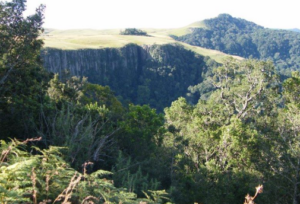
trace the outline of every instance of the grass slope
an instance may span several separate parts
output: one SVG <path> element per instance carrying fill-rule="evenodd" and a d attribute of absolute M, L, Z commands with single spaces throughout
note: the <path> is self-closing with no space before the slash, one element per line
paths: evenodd
<path fill-rule="evenodd" d="M 201 22 L 197 22 L 183 28 L 165 30 L 167 29 L 143 29 L 151 36 L 141 36 L 119 35 L 120 29 L 108 30 L 88 30 L 90 29 L 82 30 L 59 30 L 47 29 L 45 33 L 41 36 L 44 41 L 44 48 L 54 48 L 67 50 L 86 49 L 95 49 L 108 48 L 110 47 L 115 48 L 122 47 L 127 44 L 132 43 L 139 45 L 167 44 L 175 43 L 183 45 L 186 49 L 191 50 L 201 55 L 209 56 L 218 62 L 222 62 L 222 60 L 230 55 L 225 54 L 221 52 L 217 51 L 189 45 L 185 43 L 176 41 L 168 35 L 176 33 L 178 34 L 188 32 L 188 28 L 193 27 L 199 27 L 205 25 Z M 239 59 L 242 58 L 234 56 Z"/>
<path fill-rule="evenodd" d="M 206 26 L 204 22 L 205 21 L 197 21 L 199 22 L 195 22 L 187 26 L 181 28 L 175 29 L 170 29 L 167 33 L 170 35 L 181 36 L 191 33 L 191 28 L 206 28 Z"/>

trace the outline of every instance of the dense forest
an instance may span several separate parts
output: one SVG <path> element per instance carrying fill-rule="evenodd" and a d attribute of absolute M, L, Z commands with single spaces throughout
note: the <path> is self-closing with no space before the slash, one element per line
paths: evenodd
<path fill-rule="evenodd" d="M 292 70 L 293 71 L 300 70 L 300 33 L 292 31 L 275 29 L 267 29 L 245 20 L 233 17 L 227 14 L 220 14 L 218 17 L 211 19 L 204 20 L 205 28 L 191 28 L 191 33 L 180 37 L 172 36 L 177 40 L 185 42 L 189 44 L 203 47 L 222 51 L 229 54 L 241 56 L 247 58 L 253 58 L 263 60 L 273 60 L 277 70 L 283 75 L 290 76 Z"/>
<path fill-rule="evenodd" d="M 283 81 L 272 62 L 249 59 L 240 61 L 229 58 L 220 65 L 186 50 L 183 56 L 177 54 L 183 47 L 170 45 L 152 47 L 160 53 L 174 53 L 167 64 L 154 57 L 149 63 L 158 68 L 161 72 L 146 69 L 145 75 L 132 75 L 150 78 L 136 80 L 134 92 L 125 82 L 128 75 L 123 76 L 125 67 L 118 63 L 106 73 L 104 80 L 112 81 L 109 85 L 113 87 L 117 80 L 124 81 L 124 88 L 115 85 L 114 89 L 142 95 L 135 100 L 151 100 L 156 90 L 158 94 L 151 103 L 155 103 L 161 97 L 171 98 L 173 102 L 159 113 L 151 106 L 126 103 L 107 86 L 91 83 L 86 77 L 72 76 L 68 70 L 62 70 L 57 74 L 49 72 L 44 68 L 41 53 L 43 43 L 39 36 L 43 30 L 43 6 L 39 7 L 34 15 L 23 17 L 26 6 L 26 0 L 14 0 L 8 3 L 0 2 L 0 152 L 0 203 L 7 203 L 125 203 L 156 203 L 205 203 L 224 204 L 244 202 L 246 193 L 246 204 L 253 203 L 251 195 L 255 195 L 255 202 L 269 204 L 296 204 L 300 202 L 300 145 L 300 72 L 291 72 L 291 76 Z M 123 48 L 142 54 L 141 47 L 129 45 Z M 184 94 L 184 89 L 188 89 L 191 94 L 198 91 L 197 101 Z M 136 58 L 136 67 L 142 69 L 142 58 Z M 152 89 L 151 80 L 159 80 L 158 84 Z M 166 89 L 167 85 L 173 86 L 176 79 L 180 85 Z M 104 52 L 123 52 L 109 49 Z M 114 74 L 119 77 L 118 70 L 121 78 L 111 78 Z M 61 56 L 73 55 L 71 51 Z M 191 74 L 192 80 L 183 74 Z M 158 76 L 169 76 L 162 79 Z M 183 92 L 175 93 L 176 89 Z"/>

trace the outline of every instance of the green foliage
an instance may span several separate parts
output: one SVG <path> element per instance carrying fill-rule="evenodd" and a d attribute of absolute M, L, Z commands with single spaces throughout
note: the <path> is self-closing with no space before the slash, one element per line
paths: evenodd
<path fill-rule="evenodd" d="M 164 130 L 162 129 L 163 121 L 163 116 L 156 113 L 155 109 L 151 109 L 148 105 L 138 106 L 140 105 L 129 105 L 129 109 L 127 114 L 125 120 L 121 122 L 122 131 L 118 135 L 119 144 L 122 151 L 132 157 L 140 161 L 150 156 L 155 149 L 160 143 L 162 138 L 162 134 Z"/>
<path fill-rule="evenodd" d="M 86 174 L 86 167 L 90 164 L 84 164 L 84 172 L 81 174 L 70 167 L 62 158 L 62 151 L 65 149 L 53 146 L 48 149 L 42 150 L 36 147 L 32 147 L 36 154 L 30 154 L 26 151 L 21 149 L 26 148 L 26 143 L 33 140 L 30 139 L 22 143 L 16 140 L 9 143 L 1 141 L 1 161 L 0 166 L 1 170 L 0 177 L 0 201 L 3 203 L 14 203 L 29 202 L 34 203 L 43 202 L 47 203 L 52 202 L 54 203 L 62 201 L 66 202 L 71 201 L 72 203 L 81 201 L 84 202 L 93 201 L 97 203 L 109 202 L 110 203 L 139 203 L 135 194 L 126 192 L 113 186 L 112 182 L 104 178 L 102 178 L 112 173 L 101 170 L 96 171 L 91 174 Z"/>
<path fill-rule="evenodd" d="M 147 104 L 162 109 L 173 101 L 171 106 L 165 109 L 165 115 L 159 114 L 148 105 L 128 105 L 125 110 L 109 87 L 88 83 L 86 78 L 71 76 L 75 71 L 65 71 L 56 76 L 48 83 L 47 76 L 40 65 L 39 53 L 42 42 L 36 38 L 41 30 L 43 6 L 34 15 L 24 19 L 25 1 L 17 0 L 8 3 L 0 3 L 1 14 L 0 35 L 1 39 L 0 58 L 0 130 L 1 134 L 0 159 L 0 203 L 166 203 L 170 200 L 176 203 L 241 203 L 246 193 L 262 182 L 267 190 L 256 201 L 260 203 L 299 203 L 300 153 L 300 113 L 299 97 L 300 74 L 295 72 L 281 85 L 271 62 L 252 60 L 236 61 L 228 58 L 220 67 L 213 61 L 186 50 L 180 45 L 150 46 L 147 51 L 135 45 L 129 45 L 123 48 L 101 50 L 104 58 L 101 73 L 89 67 L 89 81 L 111 86 L 125 105 L 130 100 L 136 103 Z M 247 56 L 254 52 L 254 57 L 267 58 L 271 52 L 277 62 L 283 59 L 297 60 L 295 46 L 290 49 L 288 41 L 271 41 L 278 38 L 289 39 L 288 33 L 269 32 L 254 24 L 226 15 L 221 15 L 216 19 L 205 21 L 207 29 L 194 28 L 190 37 L 197 33 L 195 40 L 229 52 L 242 51 Z M 8 141 L 8 136 L 24 137 L 30 133 L 44 137 L 21 142 L 15 139 Z M 78 51 L 83 55 L 65 51 L 64 56 L 89 56 L 95 51 Z M 267 45 L 261 41 L 265 35 L 271 39 Z M 38 147 L 31 145 L 41 140 Z M 289 49 L 290 56 L 282 54 Z"/>
<path fill-rule="evenodd" d="M 143 31 L 139 29 L 133 28 L 127 28 L 123 31 L 120 31 L 120 35 L 137 35 L 144 36 L 148 36 L 147 32 Z"/>
<path fill-rule="evenodd" d="M 268 141 L 260 128 L 260 118 L 268 118 L 273 111 L 272 104 L 269 100 L 275 98 L 278 82 L 271 63 L 261 62 L 250 60 L 240 62 L 229 60 L 213 71 L 213 76 L 207 80 L 216 88 L 207 100 L 198 102 L 195 106 L 188 104 L 186 100 L 181 98 L 172 103 L 171 107 L 165 109 L 165 125 L 169 126 L 170 135 L 166 135 L 170 141 L 164 145 L 168 148 L 176 147 L 172 154 L 171 173 L 172 182 L 171 195 L 175 202 L 224 203 L 231 203 L 238 199 L 243 199 L 246 189 L 257 184 L 253 181 L 261 181 L 266 172 L 262 167 L 264 163 L 263 156 L 267 154 Z M 179 192 L 183 192 L 179 197 Z"/>
<path fill-rule="evenodd" d="M 82 91 L 83 87 L 88 86 L 86 83 L 87 79 L 88 78 L 83 77 L 82 79 L 79 78 L 74 76 L 72 77 L 70 76 L 66 78 L 65 78 L 63 74 L 64 79 L 63 81 L 59 80 L 59 75 L 55 74 L 53 78 L 49 81 L 48 95 L 51 99 L 57 102 L 62 101 L 76 102 L 80 100 L 80 99 L 83 95 Z"/>
<path fill-rule="evenodd" d="M 263 111 L 267 110 L 261 107 L 265 105 L 263 102 L 267 100 L 267 96 L 271 96 L 271 92 L 278 88 L 278 79 L 274 72 L 274 65 L 270 62 L 266 62 L 253 60 L 249 60 L 240 62 L 230 59 L 224 62 L 223 66 L 219 67 L 214 70 L 214 75 L 211 79 L 211 82 L 216 89 L 215 93 L 211 97 L 217 97 L 214 95 L 219 93 L 219 101 L 221 98 L 223 104 L 225 104 L 229 112 L 236 114 L 240 118 L 244 118 L 250 115 L 250 118 L 254 114 L 258 114 Z M 218 100 L 217 98 L 214 100 Z"/>
<path fill-rule="evenodd" d="M 67 161 L 71 162 L 73 167 L 80 168 L 81 164 L 88 160 L 96 162 L 100 161 L 102 157 L 107 157 L 113 149 L 106 149 L 105 146 L 111 143 L 111 139 L 119 129 L 115 122 L 112 118 L 110 110 L 104 106 L 100 106 L 96 103 L 83 106 L 71 104 L 66 104 L 62 106 L 62 108 L 54 110 L 53 113 L 46 118 L 47 131 L 41 132 L 39 133 L 48 139 L 47 143 L 53 145 L 58 145 L 68 147 L 67 152 Z"/>
<path fill-rule="evenodd" d="M 52 147 L 50 149 L 42 150 L 36 148 L 32 149 L 39 154 L 33 155 L 23 150 L 26 143 L 14 140 L 9 143 L 2 141 L 1 148 L 2 155 L 0 167 L 1 169 L 0 181 L 1 191 L 0 193 L 1 197 L 1 202 L 15 203 L 17 202 L 28 201 L 36 197 L 41 201 L 44 199 L 54 199 L 56 195 L 58 195 L 68 183 L 74 172 L 65 161 L 63 161 L 61 152 L 62 148 Z"/>
<path fill-rule="evenodd" d="M 176 39 L 192 45 L 218 50 L 229 54 L 241 56 L 247 58 L 254 58 L 264 60 L 270 59 L 274 61 L 276 67 L 284 76 L 289 76 L 292 70 L 299 70 L 299 47 L 300 33 L 284 30 L 266 29 L 251 22 L 238 18 L 234 18 L 227 14 L 222 14 L 217 17 L 218 18 L 208 19 L 204 21 L 206 28 L 192 28 L 192 33 L 180 37 L 176 37 Z"/>
<path fill-rule="evenodd" d="M 146 196 L 149 200 L 153 200 L 155 204 L 156 203 L 162 203 L 164 201 L 169 200 L 168 195 L 168 193 L 164 190 L 155 191 L 149 190 L 149 193 L 152 195 L 148 195 L 148 194 L 144 192 Z"/>
<path fill-rule="evenodd" d="M 118 148 L 122 153 L 115 162 L 114 169 L 115 174 L 114 179 L 117 186 L 122 185 L 128 189 L 135 189 L 138 195 L 143 196 L 142 191 L 161 189 L 160 181 L 167 182 L 169 176 L 161 172 L 168 172 L 165 162 L 165 152 L 162 146 L 163 136 L 165 129 L 162 127 L 163 123 L 163 117 L 161 114 L 157 114 L 155 110 L 146 105 L 141 106 L 137 105 L 130 105 L 128 112 L 125 116 L 124 120 L 120 124 L 122 128 L 117 136 L 118 142 Z"/>
<path fill-rule="evenodd" d="M 33 134 L 37 126 L 36 122 L 41 108 L 43 108 L 44 96 L 47 85 L 48 73 L 41 67 L 42 63 L 39 54 L 43 44 L 42 40 L 38 39 L 39 34 L 43 31 L 42 27 L 44 6 L 41 6 L 37 9 L 35 14 L 24 18 L 23 13 L 25 10 L 25 0 L 15 0 L 8 3 L 0 2 L 0 36 L 1 40 L 0 45 L 0 130 L 1 128 L 0 138 L 4 139 L 8 136 L 13 136 L 21 138 L 26 138 L 25 134 Z"/>
<path fill-rule="evenodd" d="M 280 186 L 280 189 L 288 194 L 288 202 L 293 203 L 297 203 L 299 199 L 299 189 L 298 185 L 299 181 L 300 165 L 300 147 L 299 149 L 300 141 L 300 117 L 299 113 L 300 109 L 299 100 L 298 101 L 300 86 L 300 81 L 299 72 L 293 72 L 292 77 L 286 80 L 283 84 L 283 98 L 285 102 L 283 109 L 279 110 L 278 119 L 278 135 L 274 142 L 273 155 L 275 156 L 279 155 L 279 158 L 272 163 L 274 173 L 279 175 L 278 181 L 279 180 L 286 185 Z"/>
<path fill-rule="evenodd" d="M 119 155 L 115 164 L 112 170 L 113 174 L 113 178 L 114 182 L 117 187 L 125 187 L 128 192 L 132 192 L 136 193 L 141 196 L 143 191 L 144 192 L 148 192 L 150 190 L 157 190 L 160 184 L 159 183 L 156 179 L 151 179 L 150 180 L 149 175 L 143 175 L 143 173 L 141 169 L 141 163 L 139 162 L 132 164 L 131 157 L 127 158 L 123 156 L 121 152 L 119 152 Z"/>
<path fill-rule="evenodd" d="M 9 144 L 1 139 L 0 176 L 0 201 L 4 203 L 56 203 L 60 202 L 83 203 L 91 202 L 98 203 L 138 203 L 142 201 L 149 203 L 160 203 L 158 192 L 153 202 L 147 199 L 137 199 L 137 195 L 122 188 L 116 188 L 111 181 L 102 177 L 110 173 L 99 168 L 111 169 L 112 163 L 117 157 L 118 148 L 124 148 L 124 152 L 131 148 L 122 144 L 126 139 L 114 138 L 122 126 L 124 135 L 133 139 L 133 143 L 145 147 L 150 143 L 149 148 L 151 156 L 138 170 L 129 174 L 127 183 L 133 181 L 131 186 L 140 190 L 157 189 L 158 183 L 154 178 L 152 169 L 155 156 L 153 150 L 161 143 L 163 117 L 147 106 L 130 107 L 129 113 L 125 116 L 123 107 L 109 88 L 87 83 L 86 78 L 71 77 L 67 71 L 55 76 L 48 84 L 48 76 L 42 68 L 39 53 L 43 42 L 37 39 L 42 29 L 43 7 L 40 7 L 35 15 L 24 18 L 23 14 L 26 1 L 18 0 L 9 3 L 0 3 L 1 13 L 0 35 L 4 38 L 1 42 L 0 75 L 0 102 L 1 138 L 7 139 L 9 135 L 20 137 L 25 137 L 30 134 L 43 136 L 42 143 L 37 147 L 25 145 L 37 140 L 29 139 L 23 142 L 12 140 Z M 141 154 L 141 157 L 134 157 L 135 161 L 146 159 L 150 154 Z M 83 173 L 74 170 L 71 166 L 79 170 L 83 165 Z M 141 149 L 137 148 L 134 153 L 138 154 Z M 93 166 L 89 167 L 91 163 L 85 161 L 94 161 Z M 140 126 L 136 128 L 136 119 Z M 148 163 L 152 165 L 147 168 Z M 153 174 L 148 176 L 149 172 Z"/>
<path fill-rule="evenodd" d="M 104 161 L 102 157 L 111 157 L 115 148 L 104 148 L 108 145 L 111 145 L 113 140 L 111 139 L 120 128 L 117 124 L 123 113 L 123 108 L 121 104 L 116 98 L 108 87 L 104 87 L 88 83 L 85 78 L 81 79 L 63 74 L 61 82 L 58 75 L 54 75 L 54 77 L 50 82 L 50 86 L 48 90 L 48 95 L 52 101 L 46 117 L 44 113 L 43 116 L 44 127 L 39 132 L 46 140 L 46 145 L 56 145 L 68 147 L 67 161 L 71 162 L 72 166 L 79 169 L 84 162 L 89 160 L 95 162 L 98 166 L 100 161 Z"/>
<path fill-rule="evenodd" d="M 174 124 L 178 129 L 177 138 L 175 136 L 172 146 L 179 147 L 176 143 L 176 139 L 180 144 L 185 143 L 186 145 L 182 147 L 182 152 L 179 151 L 175 152 L 173 161 L 172 192 L 172 196 L 178 203 L 189 202 L 199 202 L 214 203 L 233 202 L 237 198 L 243 198 L 244 194 L 242 189 L 234 194 L 229 189 L 236 192 L 235 185 L 245 179 L 246 174 L 248 179 L 252 179 L 261 174 L 256 171 L 254 164 L 259 156 L 257 151 L 260 147 L 259 135 L 255 130 L 244 124 L 238 119 L 234 117 L 230 121 L 226 120 L 227 114 L 222 112 L 222 108 L 212 104 L 199 103 L 199 106 L 187 109 L 177 108 L 175 112 L 181 113 L 181 116 L 170 117 L 171 112 L 167 109 L 166 114 L 167 124 Z M 175 101 L 171 108 L 175 110 Z M 220 114 L 226 114 L 226 117 L 220 117 Z M 228 192 L 226 196 L 222 196 L 224 192 Z M 250 186 L 244 185 L 244 190 Z M 179 140 L 181 134 L 183 138 Z"/>
<path fill-rule="evenodd" d="M 80 103 L 85 104 L 97 103 L 100 106 L 106 107 L 110 109 L 113 113 L 117 114 L 121 114 L 123 113 L 123 109 L 122 105 L 108 86 L 103 86 L 95 84 L 87 83 L 83 88 L 82 93 L 83 91 L 83 96 L 79 99 Z"/>

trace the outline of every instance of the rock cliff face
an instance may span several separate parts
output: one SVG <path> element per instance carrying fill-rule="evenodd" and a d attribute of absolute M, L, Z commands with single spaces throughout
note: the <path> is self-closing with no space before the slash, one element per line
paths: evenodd
<path fill-rule="evenodd" d="M 43 50 L 42 55 L 44 61 L 44 65 L 50 72 L 59 73 L 66 69 L 70 70 L 72 75 L 88 77 L 88 82 L 104 85 L 108 85 L 114 91 L 121 101 L 142 104 L 149 104 L 153 107 L 162 110 L 162 108 L 168 106 L 180 96 L 185 96 L 190 85 L 195 85 L 202 82 L 203 74 L 207 71 L 207 66 L 203 57 L 185 49 L 182 46 L 170 44 L 164 45 L 140 46 L 130 44 L 120 48 L 114 48 L 75 50 L 67 50 L 47 49 Z"/>

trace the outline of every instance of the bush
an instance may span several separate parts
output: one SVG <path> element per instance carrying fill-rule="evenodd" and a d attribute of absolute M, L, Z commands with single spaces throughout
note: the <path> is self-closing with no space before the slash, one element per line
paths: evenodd
<path fill-rule="evenodd" d="M 123 31 L 120 31 L 120 35 L 137 35 L 144 36 L 148 36 L 148 34 L 146 32 L 139 29 L 133 28 L 127 28 Z"/>

